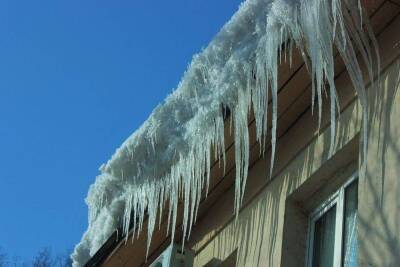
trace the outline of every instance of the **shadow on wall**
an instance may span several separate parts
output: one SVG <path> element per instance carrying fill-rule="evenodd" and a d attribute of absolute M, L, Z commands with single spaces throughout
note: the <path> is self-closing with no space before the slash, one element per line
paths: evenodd
<path fill-rule="evenodd" d="M 320 166 L 327 161 L 330 142 L 329 128 L 325 129 L 324 133 L 313 139 L 309 145 L 305 148 L 300 147 L 304 140 L 299 140 L 293 143 L 293 134 L 308 141 L 314 133 L 303 126 L 312 124 L 312 129 L 316 128 L 318 118 L 312 117 L 310 109 L 294 128 L 298 127 L 279 140 L 278 145 L 279 156 L 285 154 L 290 155 L 293 151 L 293 147 L 297 145 L 300 153 L 283 163 L 277 160 L 277 173 L 274 179 L 268 181 L 267 175 L 268 165 L 268 156 L 250 170 L 247 189 L 259 191 L 247 207 L 243 207 L 238 219 L 227 224 L 210 243 L 203 253 L 216 259 L 224 260 L 237 248 L 237 266 L 281 266 L 281 252 L 286 199 L 293 192 L 310 176 L 323 177 L 329 177 L 335 170 L 336 163 L 326 164 L 328 167 L 321 172 Z M 336 141 L 336 146 L 339 151 L 351 140 L 355 140 L 351 144 L 358 147 L 356 142 L 360 121 L 356 119 L 359 112 L 357 105 L 352 105 L 340 119 L 345 123 L 339 123 L 337 129 L 340 136 Z M 334 161 L 348 161 L 357 157 L 358 153 L 350 150 L 334 156 Z M 329 119 L 329 114 L 327 113 L 325 120 Z M 303 129 L 300 135 L 298 129 Z M 302 255 L 301 261 L 305 260 Z M 257 188 L 260 184 L 264 185 Z"/>
<path fill-rule="evenodd" d="M 285 206 L 287 197 L 291 194 L 310 177 L 318 177 L 317 181 L 320 185 L 312 185 L 316 188 L 321 187 L 324 177 L 328 177 L 337 171 L 337 166 L 358 157 L 358 136 L 361 123 L 361 109 L 359 103 L 353 101 L 341 115 L 337 128 L 336 150 L 337 154 L 328 160 L 328 155 L 330 140 L 329 128 L 326 129 L 303 150 L 293 158 L 288 160 L 288 165 L 277 166 L 278 174 L 265 185 L 267 180 L 266 161 L 255 165 L 249 172 L 248 189 L 260 184 L 260 180 L 264 179 L 264 187 L 258 187 L 258 193 L 242 211 L 237 221 L 231 220 L 208 244 L 198 255 L 200 262 L 210 257 L 223 261 L 233 253 L 237 253 L 236 266 L 281 266 L 282 239 L 285 217 Z M 397 266 L 400 262 L 400 127 L 400 96 L 398 90 L 400 83 L 400 60 L 381 76 L 381 90 L 370 90 L 369 137 L 369 146 L 366 175 L 359 178 L 359 255 L 361 266 Z M 294 142 L 293 135 L 288 132 L 287 136 L 282 136 L 278 144 L 279 156 L 291 149 L 290 144 L 301 143 L 302 139 Z M 311 111 L 304 115 L 304 120 L 316 120 L 311 117 Z M 303 117 L 298 121 L 299 129 L 304 128 Z M 299 257 L 298 265 L 304 265 L 304 257 Z M 352 148 L 346 149 L 351 144 Z"/>
<path fill-rule="evenodd" d="M 367 160 L 367 167 L 365 175 L 360 181 L 359 189 L 361 193 L 359 204 L 359 230 L 360 262 L 362 266 L 398 266 L 400 262 L 400 144 L 400 96 L 398 92 L 400 85 L 400 61 L 398 61 L 382 76 L 381 89 L 369 92 L 370 98 L 374 100 L 371 104 L 370 112 L 369 150 Z"/>

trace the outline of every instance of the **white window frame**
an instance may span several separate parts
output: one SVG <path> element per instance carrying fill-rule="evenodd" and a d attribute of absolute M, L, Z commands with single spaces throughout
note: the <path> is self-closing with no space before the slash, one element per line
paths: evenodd
<path fill-rule="evenodd" d="M 312 267 L 313 262 L 313 258 L 315 229 L 315 224 L 318 219 L 325 215 L 327 211 L 335 205 L 336 205 L 336 212 L 335 233 L 334 256 L 334 262 L 333 266 L 339 267 L 342 263 L 343 231 L 343 226 L 345 191 L 348 186 L 358 178 L 358 173 L 354 173 L 338 190 L 319 206 L 310 214 L 308 226 L 308 234 L 306 260 L 306 267 Z"/>

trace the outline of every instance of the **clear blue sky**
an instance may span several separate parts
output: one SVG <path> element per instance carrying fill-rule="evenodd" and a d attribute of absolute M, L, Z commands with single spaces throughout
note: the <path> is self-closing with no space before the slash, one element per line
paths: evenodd
<path fill-rule="evenodd" d="M 148 116 L 151 111 L 177 85 L 193 54 L 205 47 L 222 26 L 238 8 L 240 0 L 182 0 L 178 1 L 96 0 L 45 0 L 41 1 L 23 0 L 1 0 L 0 6 L 0 245 L 10 256 L 17 255 L 28 261 L 41 247 L 50 246 L 54 253 L 63 252 L 77 243 L 87 226 L 87 208 L 84 202 L 88 188 L 98 173 L 98 167 L 110 157 L 115 150 Z"/>

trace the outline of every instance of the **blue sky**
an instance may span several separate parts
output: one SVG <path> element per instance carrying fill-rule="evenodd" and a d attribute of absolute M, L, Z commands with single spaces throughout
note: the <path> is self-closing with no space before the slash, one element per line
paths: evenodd
<path fill-rule="evenodd" d="M 178 83 L 193 55 L 204 47 L 238 8 L 241 0 L 205 0 L 155 1 L 117 0 L 113 1 L 97 0 L 39 0 L 2 0 L 0 4 L 0 226 L 0 246 L 12 257 L 17 254 L 24 260 L 30 260 L 40 248 L 50 246 L 54 253 L 63 252 L 76 244 L 87 226 L 87 209 L 84 201 L 88 188 L 98 173 L 98 167 L 110 157 L 115 150 L 148 116 L 152 110 Z"/>

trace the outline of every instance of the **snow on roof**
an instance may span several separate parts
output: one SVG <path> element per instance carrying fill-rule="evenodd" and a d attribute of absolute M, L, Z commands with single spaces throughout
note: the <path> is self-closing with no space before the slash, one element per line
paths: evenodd
<path fill-rule="evenodd" d="M 362 15 L 362 10 L 358 0 L 249 0 L 241 4 L 239 9 L 204 50 L 195 56 L 176 89 L 164 102 L 156 107 L 146 122 L 125 141 L 108 162 L 100 168 L 100 174 L 90 188 L 86 200 L 89 210 L 89 226 L 72 255 L 74 266 L 83 266 L 122 223 L 126 236 L 133 223 L 133 237 L 142 230 L 144 217 L 148 215 L 148 247 L 154 230 L 157 215 L 162 213 L 163 207 L 168 209 L 168 222 L 173 241 L 178 205 L 178 193 L 181 187 L 184 205 L 183 222 L 183 239 L 188 235 L 195 220 L 202 190 L 208 187 L 212 150 L 218 157 L 225 158 L 223 105 L 231 110 L 235 140 L 236 181 L 235 186 L 235 212 L 239 210 L 246 182 L 249 156 L 248 114 L 251 106 L 256 119 L 257 139 L 265 147 L 269 98 L 272 99 L 272 137 L 270 141 L 272 146 L 271 167 L 274 163 L 277 117 L 277 80 L 280 55 L 286 52 L 290 58 L 293 45 L 301 51 L 313 82 L 313 95 L 317 99 L 319 116 L 321 112 L 323 86 L 328 83 L 331 102 L 331 134 L 335 136 L 335 118 L 338 106 L 334 78 L 334 44 L 345 64 L 364 109 L 364 130 L 367 124 L 366 111 L 367 105 L 363 77 L 354 51 L 361 50 L 363 59 L 370 70 L 369 74 L 372 81 L 374 65 L 370 40 L 375 40 L 372 35 L 363 31 L 361 23 L 368 25 Z M 334 151 L 332 141 L 330 151 Z M 342 12 L 344 8 L 350 12 Z"/>

